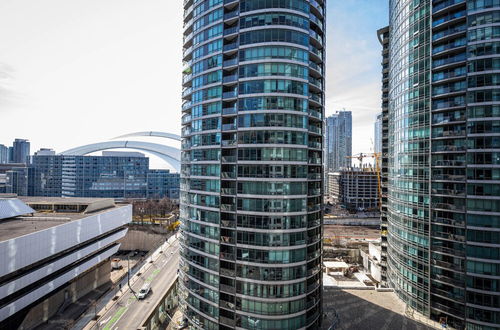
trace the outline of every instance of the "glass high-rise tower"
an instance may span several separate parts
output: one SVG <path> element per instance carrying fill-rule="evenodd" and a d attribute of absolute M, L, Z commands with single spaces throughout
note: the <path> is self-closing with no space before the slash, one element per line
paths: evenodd
<path fill-rule="evenodd" d="M 458 329 L 500 329 L 500 173 L 500 0 L 424 0 L 418 1 L 390 0 L 389 69 L 389 126 L 387 228 L 387 279 L 402 299 L 418 311 L 437 320 L 445 321 Z"/>
<path fill-rule="evenodd" d="M 320 323 L 321 308 L 322 168 L 323 134 L 325 6 L 324 0 L 185 0 L 184 5 L 184 59 L 182 137 L 181 209 L 182 228 L 180 277 L 182 306 L 189 322 L 207 329 L 317 329 Z"/>

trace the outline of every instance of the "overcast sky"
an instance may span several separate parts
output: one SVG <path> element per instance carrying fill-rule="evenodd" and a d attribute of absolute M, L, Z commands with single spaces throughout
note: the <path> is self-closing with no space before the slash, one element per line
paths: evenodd
<path fill-rule="evenodd" d="M 32 153 L 42 147 L 54 148 L 58 152 L 84 144 L 103 141 L 128 132 L 156 130 L 180 133 L 182 20 L 182 0 L 0 0 L 0 144 L 11 145 L 13 138 L 26 138 L 30 140 Z M 375 30 L 386 25 L 388 18 L 387 0 L 329 0 L 327 11 L 327 48 L 326 115 L 344 108 L 353 111 L 353 153 L 369 152 L 372 147 L 374 119 L 380 108 L 380 49 Z M 153 167 L 164 167 L 158 159 L 152 158 Z M 164 139 L 152 139 L 148 141 L 165 143 Z"/>

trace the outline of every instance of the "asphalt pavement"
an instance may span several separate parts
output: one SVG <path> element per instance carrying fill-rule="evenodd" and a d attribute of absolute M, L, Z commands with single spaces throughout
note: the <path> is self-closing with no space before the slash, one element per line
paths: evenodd
<path fill-rule="evenodd" d="M 140 328 L 142 321 L 152 312 L 154 308 L 176 279 L 179 260 L 179 247 L 178 240 L 173 240 L 170 244 L 166 243 L 163 247 L 163 253 L 158 253 L 160 249 L 152 255 L 153 263 L 147 262 L 131 279 L 131 287 L 137 294 L 145 283 L 150 283 L 151 291 L 146 298 L 142 300 L 138 300 L 127 284 L 122 285 L 121 294 L 117 300 L 110 302 L 98 313 L 100 316 L 97 322 L 91 322 L 84 329 L 103 329 L 107 330 L 128 329 L 136 329 Z"/>

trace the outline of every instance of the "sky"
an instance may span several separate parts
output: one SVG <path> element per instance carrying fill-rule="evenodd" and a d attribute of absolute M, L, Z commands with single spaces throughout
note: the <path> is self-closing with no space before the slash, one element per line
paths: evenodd
<path fill-rule="evenodd" d="M 88 143 L 101 142 L 126 133 L 141 131 L 165 131 L 180 134 L 182 59 L 182 0 L 0 0 L 0 144 L 10 145 L 15 138 L 26 138 L 30 140 L 32 153 L 40 148 L 52 148 L 59 152 Z M 386 25 L 388 20 L 388 0 L 328 0 L 327 8 L 326 116 L 344 108 L 353 112 L 353 153 L 372 151 L 373 127 L 376 115 L 380 111 L 381 47 L 377 39 L 376 30 Z M 175 142 L 156 138 L 136 139 L 176 146 Z M 153 156 L 150 167 L 165 168 L 169 167 Z"/>

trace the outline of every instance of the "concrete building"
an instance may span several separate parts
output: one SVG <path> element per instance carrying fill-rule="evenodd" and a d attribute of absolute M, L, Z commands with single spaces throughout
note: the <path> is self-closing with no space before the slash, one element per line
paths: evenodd
<path fill-rule="evenodd" d="M 500 191 L 499 187 L 500 169 L 500 91 L 497 81 L 500 58 L 499 29 L 500 1 L 450 1 L 438 0 L 412 1 L 390 0 L 389 67 L 389 143 L 387 216 L 388 220 L 387 251 L 387 277 L 389 283 L 409 306 L 421 313 L 436 320 L 446 321 L 451 327 L 459 329 L 498 329 L 500 325 Z"/>
<path fill-rule="evenodd" d="M 107 284 L 110 280 L 110 268 L 109 258 L 118 251 L 119 245 L 115 242 L 126 235 L 127 230 L 124 226 L 132 220 L 132 205 L 115 205 L 112 199 L 83 199 L 34 197 L 8 198 L 0 198 L 0 295 L 2 303 L 0 305 L 0 329 L 33 328 L 53 315 L 63 306 L 75 301 L 92 290 Z"/>
<path fill-rule="evenodd" d="M 374 243 L 370 242 L 368 246 L 368 253 L 360 249 L 360 253 L 363 260 L 363 266 L 366 272 L 372 276 L 377 282 L 381 283 L 382 279 L 382 273 L 381 260 L 382 256 L 380 243 Z"/>
<path fill-rule="evenodd" d="M 12 152 L 12 157 L 10 161 L 10 162 L 15 163 L 22 163 L 26 164 L 28 163 L 28 159 L 30 155 L 30 143 L 28 140 L 24 139 L 15 139 L 13 143 Z"/>
<path fill-rule="evenodd" d="M 379 209 L 378 182 L 378 178 L 375 169 L 371 168 L 351 168 L 338 171 L 340 172 L 329 173 L 329 193 L 333 202 L 351 211 L 375 211 Z"/>
<path fill-rule="evenodd" d="M 322 284 L 321 265 L 322 235 L 324 75 L 325 1 L 199 1 L 185 0 L 184 5 L 184 69 L 183 74 L 181 211 L 182 228 L 180 276 L 182 306 L 190 322 L 206 329 L 320 329 L 322 317 Z"/>

